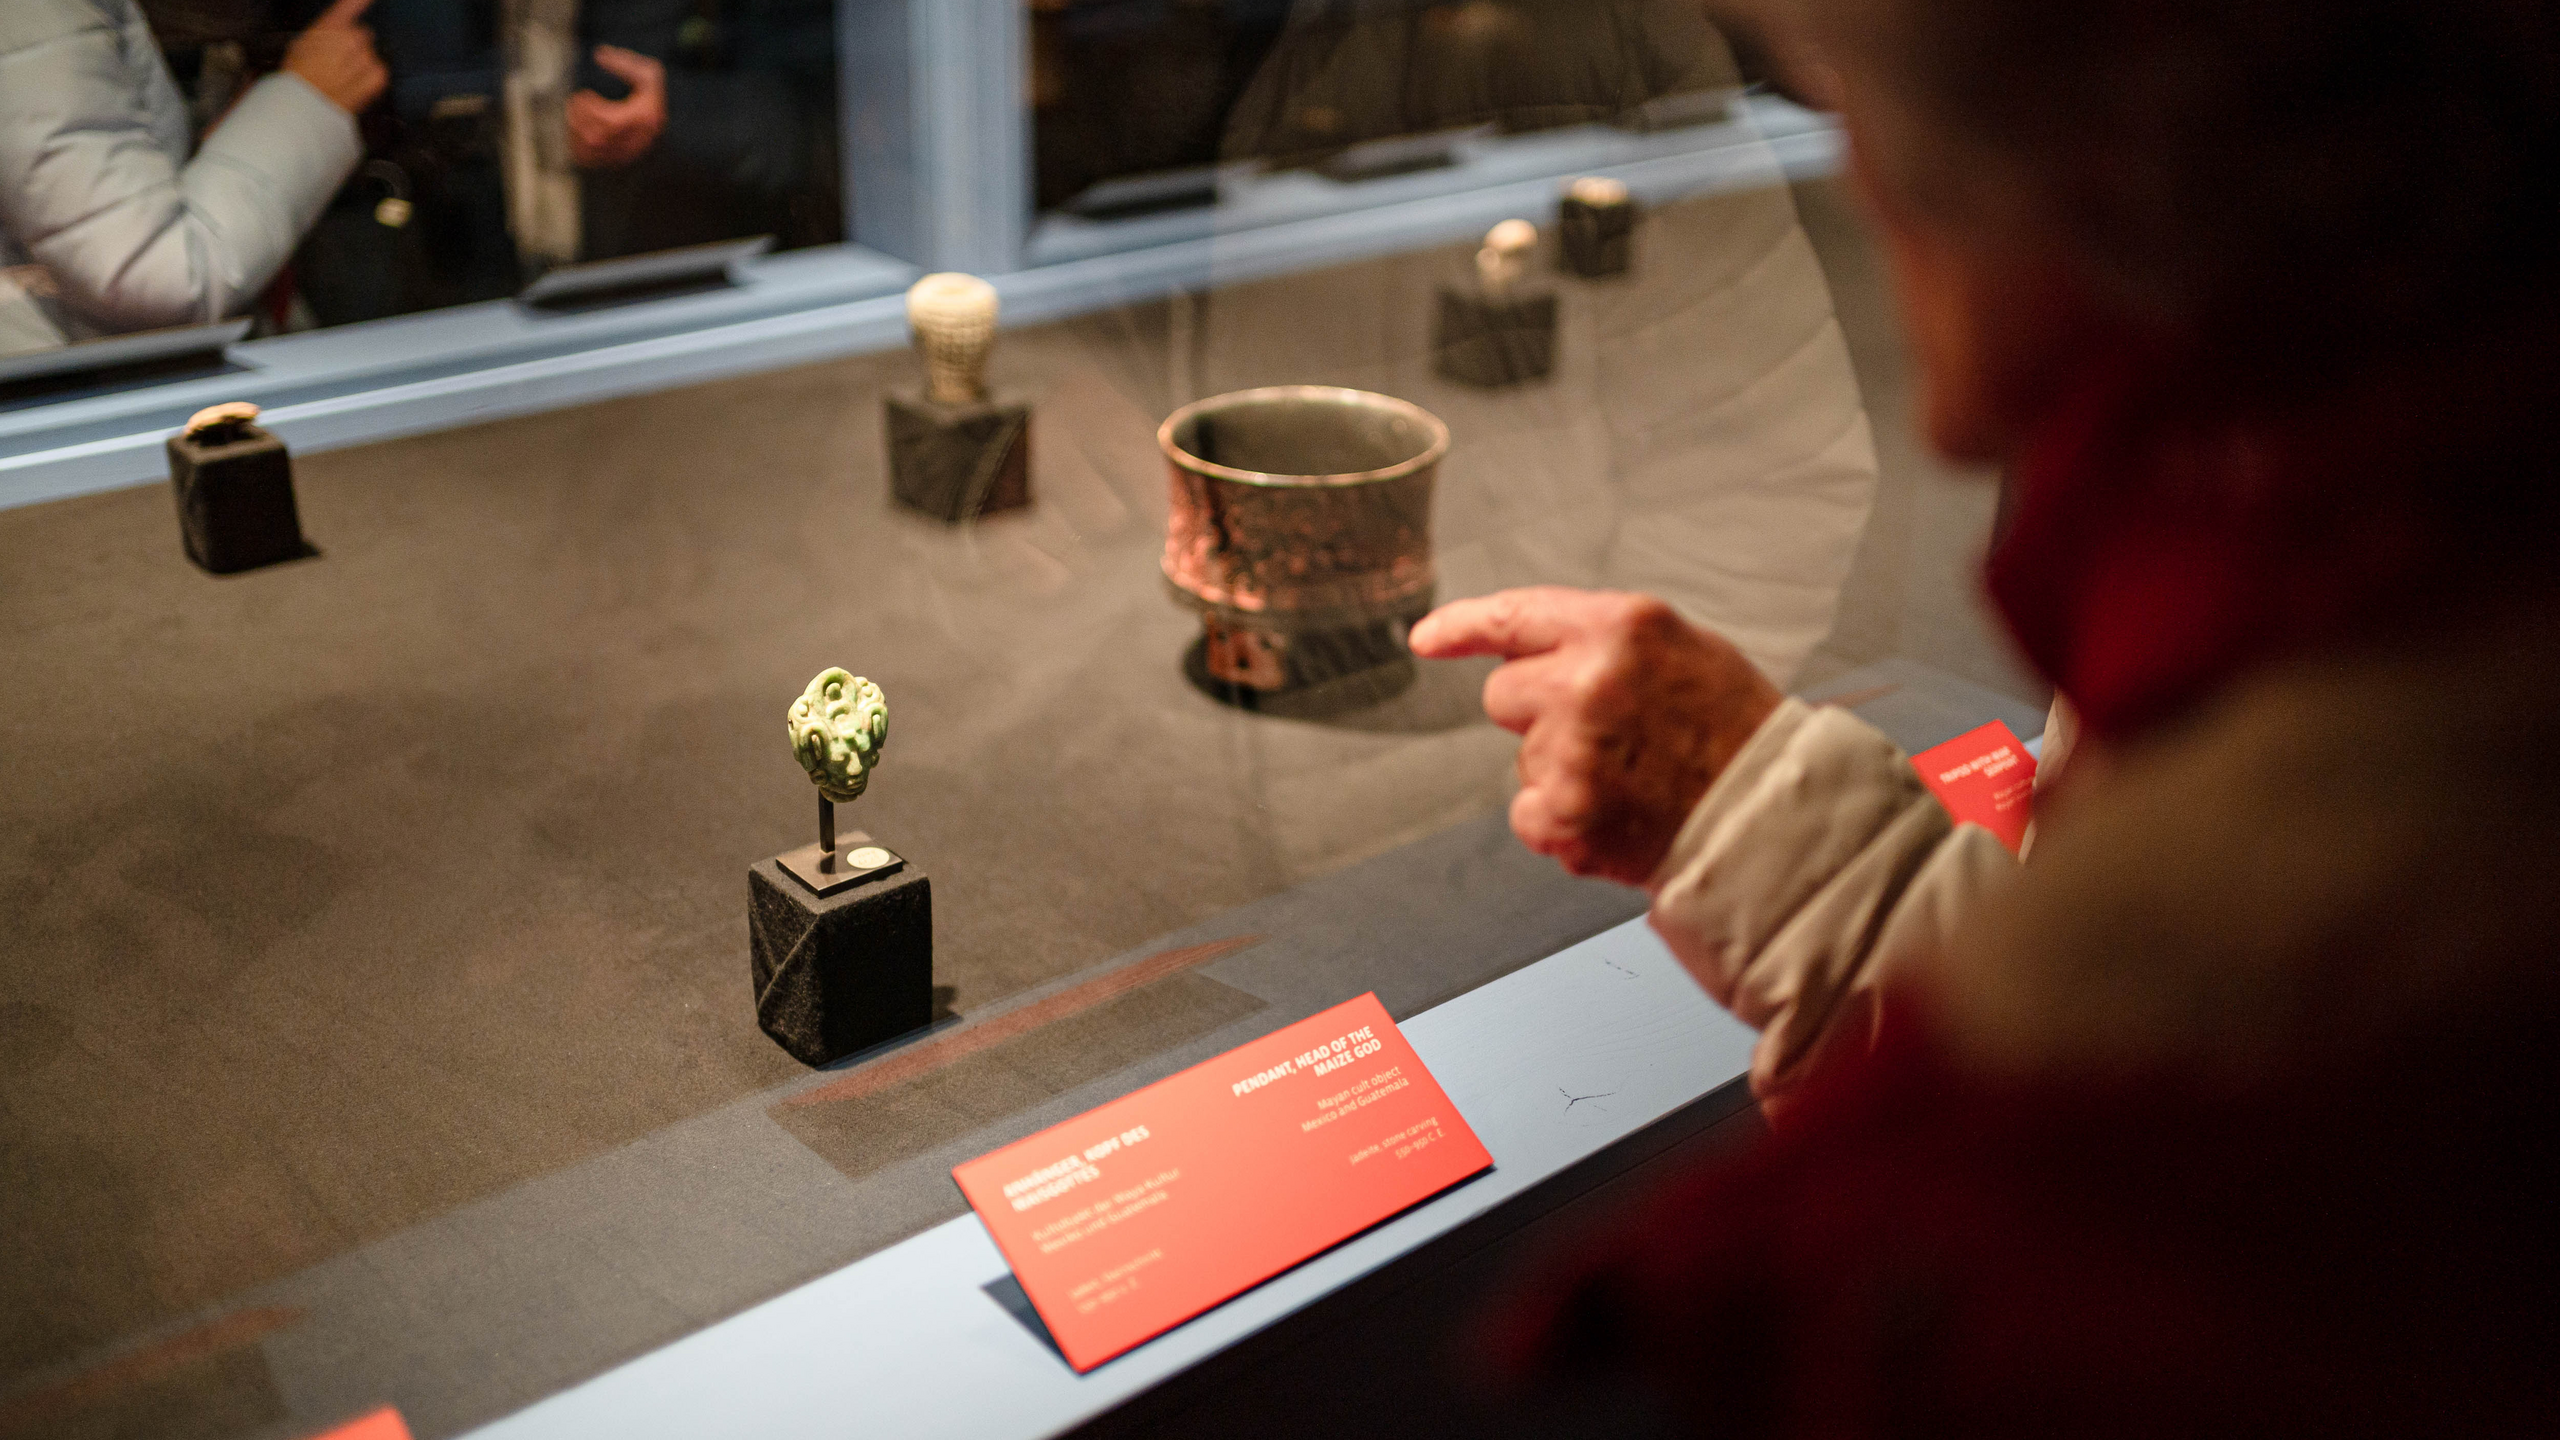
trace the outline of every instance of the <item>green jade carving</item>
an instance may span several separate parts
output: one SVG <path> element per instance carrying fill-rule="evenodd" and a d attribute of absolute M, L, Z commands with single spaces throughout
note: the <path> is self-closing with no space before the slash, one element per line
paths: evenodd
<path fill-rule="evenodd" d="M 833 870 L 836 847 L 834 804 L 851 802 L 863 794 L 885 746 L 888 716 L 884 693 L 875 682 L 832 667 L 816 676 L 790 707 L 786 724 L 795 756 L 819 790 L 821 869 Z"/>

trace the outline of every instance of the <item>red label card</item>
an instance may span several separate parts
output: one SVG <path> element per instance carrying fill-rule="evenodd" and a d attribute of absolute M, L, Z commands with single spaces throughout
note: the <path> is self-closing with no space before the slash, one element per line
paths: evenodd
<path fill-rule="evenodd" d="M 314 1440 L 411 1440 L 411 1433 L 396 1408 L 385 1407 L 318 1437 Z"/>
<path fill-rule="evenodd" d="M 1372 994 L 1343 1004 L 955 1169 L 954 1178 L 993 1236 L 1069 1363 L 1082 1373 L 1491 1166 L 1490 1157 Z"/>
<path fill-rule="evenodd" d="M 1975 823 L 1991 831 L 2014 853 L 2021 849 L 2031 815 L 2036 762 L 2005 724 L 1995 721 L 1915 757 L 1912 762 L 1920 777 L 1955 821 Z"/>

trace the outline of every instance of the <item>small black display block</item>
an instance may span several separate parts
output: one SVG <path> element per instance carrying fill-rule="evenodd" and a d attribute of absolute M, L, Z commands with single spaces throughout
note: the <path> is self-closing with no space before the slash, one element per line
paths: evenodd
<path fill-rule="evenodd" d="M 890 395 L 885 405 L 893 494 L 902 505 L 953 525 L 1030 505 L 1029 478 L 1030 412 L 1027 406 L 984 401 L 962 406 L 945 405 L 928 398 Z"/>
<path fill-rule="evenodd" d="M 1596 204 L 1568 195 L 1560 206 L 1559 225 L 1565 269 L 1587 280 L 1622 275 L 1631 269 L 1632 241 L 1639 214 L 1632 200 L 1609 204 Z"/>
<path fill-rule="evenodd" d="M 1556 293 L 1522 291 L 1496 296 L 1476 290 L 1445 286 L 1439 291 L 1439 310 L 1435 344 L 1438 372 L 1451 379 L 1482 387 L 1498 387 L 1546 377 L 1553 368 L 1559 311 Z"/>
<path fill-rule="evenodd" d="M 220 426 L 196 436 L 177 435 L 167 442 L 173 485 L 186 553 L 199 567 L 216 574 L 234 573 L 312 554 L 300 530 L 289 455 L 282 441 L 251 423 Z"/>
<path fill-rule="evenodd" d="M 912 863 L 895 873 L 821 897 L 770 858 L 750 869 L 750 922 L 754 989 L 759 1026 L 801 1062 L 817 1067 L 929 1026 L 932 1018 L 932 930 L 929 880 Z"/>

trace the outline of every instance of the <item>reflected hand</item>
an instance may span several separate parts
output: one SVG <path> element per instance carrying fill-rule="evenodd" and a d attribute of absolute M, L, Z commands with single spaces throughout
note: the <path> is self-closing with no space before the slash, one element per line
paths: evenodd
<path fill-rule="evenodd" d="M 374 0 L 340 0 L 294 39 L 286 51 L 283 68 L 306 82 L 337 107 L 351 115 L 360 114 L 387 89 L 389 75 L 374 46 L 373 32 L 358 22 Z"/>
<path fill-rule="evenodd" d="M 572 162 L 583 169 L 615 168 L 633 163 L 646 153 L 662 132 L 667 118 L 664 65 L 654 58 L 619 47 L 600 44 L 593 53 L 598 66 L 629 83 L 631 91 L 623 100 L 613 101 L 592 90 L 579 90 L 566 101 L 566 116 Z"/>
<path fill-rule="evenodd" d="M 1495 723 L 1524 736 L 1517 763 L 1523 788 L 1511 807 L 1511 826 L 1530 849 L 1557 859 L 1571 872 L 1643 887 L 1653 879 L 1689 815 L 1712 782 L 1781 702 L 1781 695 L 1728 640 L 1689 623 L 1658 598 L 1540 586 L 1449 604 L 1413 627 L 1412 651 L 1429 660 L 1496 654 L 1507 661 L 1486 680 L 1483 702 Z"/>

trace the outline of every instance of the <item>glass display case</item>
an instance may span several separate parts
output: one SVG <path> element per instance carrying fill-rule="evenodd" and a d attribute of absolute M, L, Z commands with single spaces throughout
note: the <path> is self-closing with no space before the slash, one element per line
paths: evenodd
<path fill-rule="evenodd" d="M 1484 661 L 1417 662 L 1404 629 L 1435 602 L 1539 583 L 1641 589 L 1723 632 L 1781 686 L 1827 679 L 1886 652 L 1910 553 L 1876 537 L 1881 292 L 1820 172 L 1833 144 L 1821 122 L 1744 88 L 1727 49 L 1686 4 L 1042 0 L 955 6 L 772 0 L 569 6 L 567 35 L 662 58 L 666 125 L 646 152 L 576 186 L 578 260 L 768 233 L 785 247 L 727 292 L 556 318 L 473 309 L 521 280 L 526 236 L 509 230 L 494 30 L 516 7 L 378 0 L 370 16 L 394 79 L 356 179 L 295 261 L 298 300 L 323 322 L 463 307 L 242 347 L 217 372 L 14 398 L 1 411 L 0 601 L 11 783 L 0 787 L 0 1083 L 0 1235 L 0 1430 L 283 1435 L 393 1402 L 420 1436 L 462 1434 L 954 1220 L 951 1165 L 1366 990 L 1406 1020 L 1640 915 L 1640 892 L 1567 877 L 1507 834 L 1517 740 L 1483 718 Z M 746 871 L 816 835 L 783 720 L 812 674 L 840 665 L 881 685 L 893 718 L 876 775 L 839 819 L 932 878 L 930 1028 L 812 1069 L 760 1031 Z M 181 410 L 241 397 L 263 400 L 294 455 L 307 558 L 218 582 L 187 567 L 149 471 Z M 938 397 L 909 342 L 905 291 L 924 269 L 1011 247 L 988 271 L 1005 324 L 958 397 Z M 979 405 L 1020 420 L 985 452 L 1020 488 L 919 505 L 897 429 Z M 174 71 L 207 113 L 232 44 L 162 24 Z M 1610 265 L 1570 248 L 1577 202 L 1622 219 Z M 1959 551 L 1988 523 L 1988 491 L 1946 513 Z M 1884 481 L 1903 521 L 1936 482 Z M 1486 241 L 1509 219 L 1536 227 L 1521 250 Z"/>
<path fill-rule="evenodd" d="M 362 117 L 362 160 L 295 253 L 288 277 L 266 300 L 271 330 L 348 323 L 516 295 L 547 268 L 765 235 L 782 251 L 841 243 L 845 235 L 832 0 L 592 0 L 555 6 L 512 0 L 377 0 L 362 15 L 390 77 L 387 94 Z M 277 71 L 294 36 L 327 9 L 315 0 L 270 5 L 151 0 L 142 5 L 200 138 L 254 82 Z"/>
<path fill-rule="evenodd" d="M 1307 169 L 1346 181 L 1453 166 L 1461 138 L 1534 133 L 1596 123 L 1650 130 L 1721 119 L 1738 79 L 1697 7 L 1676 2 L 1586 5 L 1427 0 L 1382 5 L 1302 4 L 1284 0 L 1032 0 L 1036 204 L 1096 219 L 1214 201 L 1220 168 Z"/>

